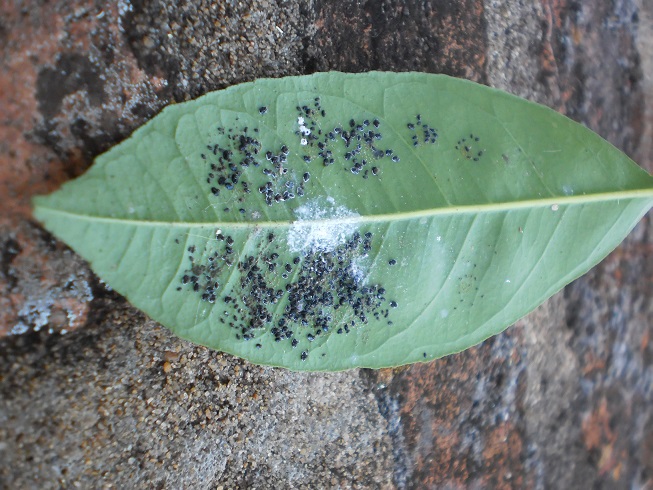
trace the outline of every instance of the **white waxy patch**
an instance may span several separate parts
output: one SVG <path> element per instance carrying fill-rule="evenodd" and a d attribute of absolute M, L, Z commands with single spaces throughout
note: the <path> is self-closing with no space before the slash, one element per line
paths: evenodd
<path fill-rule="evenodd" d="M 343 206 L 336 206 L 332 199 L 327 198 L 327 202 L 319 200 L 311 200 L 294 211 L 297 219 L 290 226 L 287 240 L 289 249 L 293 252 L 332 251 L 340 245 L 346 243 L 347 239 L 355 232 L 357 227 L 354 222 L 342 219 L 360 216 Z"/>
<path fill-rule="evenodd" d="M 308 136 L 311 134 L 311 130 L 307 127 L 306 127 L 304 123 L 305 121 L 303 117 L 299 116 L 297 120 L 299 128 L 300 133 L 304 136 Z M 303 137 L 302 140 L 302 145 L 306 145 L 308 143 L 304 143 L 305 139 Z"/>
<path fill-rule="evenodd" d="M 350 271 L 353 277 L 357 283 L 364 283 L 366 279 L 366 272 L 367 268 L 365 266 L 362 262 L 367 256 L 366 253 L 365 256 L 355 258 L 351 263 L 350 267 Z"/>

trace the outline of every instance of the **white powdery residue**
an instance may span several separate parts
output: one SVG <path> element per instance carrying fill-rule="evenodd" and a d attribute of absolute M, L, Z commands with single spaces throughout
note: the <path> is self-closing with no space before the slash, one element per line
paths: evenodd
<path fill-rule="evenodd" d="M 304 118 L 300 116 L 299 115 L 297 122 L 298 122 L 299 130 L 300 131 L 302 135 L 307 136 L 311 134 L 311 130 L 307 127 L 304 124 Z"/>
<path fill-rule="evenodd" d="M 360 263 L 364 260 L 362 259 L 368 258 L 366 253 L 363 257 L 357 257 L 351 261 L 350 271 L 356 283 L 365 283 L 367 278 L 366 268 L 364 264 Z"/>
<path fill-rule="evenodd" d="M 326 204 L 315 200 L 307 203 L 298 208 L 295 212 L 297 219 L 290 227 L 287 238 L 289 249 L 293 252 L 332 251 L 339 245 L 345 243 L 348 238 L 356 229 L 356 223 L 339 221 L 343 218 L 357 217 L 359 215 L 343 206 L 335 206 L 333 199 L 328 198 Z"/>
<path fill-rule="evenodd" d="M 562 188 L 563 193 L 567 196 L 574 195 L 574 190 L 572 186 L 568 185 L 563 185 Z"/>

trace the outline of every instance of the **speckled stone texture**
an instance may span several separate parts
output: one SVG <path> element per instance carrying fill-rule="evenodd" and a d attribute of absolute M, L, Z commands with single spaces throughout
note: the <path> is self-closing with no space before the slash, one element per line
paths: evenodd
<path fill-rule="evenodd" d="M 357 370 L 333 374 L 302 374 L 262 367 L 179 340 L 106 288 L 79 257 L 48 235 L 30 217 L 29 200 L 84 172 L 95 156 L 122 139 L 166 105 L 247 80 L 327 70 L 361 71 L 375 69 L 441 72 L 486 83 L 545 104 L 591 127 L 653 172 L 653 4 L 645 0 L 402 0 L 337 0 L 152 1 L 0 2 L 0 333 L 0 468 L 0 488 L 653 488 L 653 228 L 650 213 L 618 249 L 602 263 L 503 334 L 465 352 L 436 361 L 394 370 Z"/>

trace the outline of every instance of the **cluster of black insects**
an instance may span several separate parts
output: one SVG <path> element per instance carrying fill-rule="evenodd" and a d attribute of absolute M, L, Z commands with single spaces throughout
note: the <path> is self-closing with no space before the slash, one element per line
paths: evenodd
<path fill-rule="evenodd" d="M 304 195 L 303 183 L 296 183 L 294 178 L 286 177 L 289 168 L 285 166 L 288 161 L 289 150 L 286 145 L 281 145 L 275 152 L 268 150 L 263 154 L 261 144 L 256 135 L 260 132 L 257 127 L 252 130 L 248 127 L 242 128 L 241 132 L 234 132 L 233 128 L 228 130 L 219 126 L 218 133 L 226 137 L 228 142 L 228 147 L 222 147 L 219 143 L 207 145 L 208 153 L 201 154 L 202 160 L 210 160 L 206 181 L 213 196 L 217 197 L 226 192 L 240 190 L 238 194 L 238 202 L 243 203 L 246 195 L 251 192 L 250 182 L 244 179 L 244 169 L 251 167 L 260 167 L 263 175 L 267 176 L 269 180 L 257 190 L 264 195 L 266 204 L 270 205 Z M 245 208 L 240 208 L 241 215 L 245 213 Z"/>
<path fill-rule="evenodd" d="M 267 329 L 276 342 L 288 341 L 294 349 L 304 340 L 310 343 L 328 334 L 348 334 L 353 327 L 368 323 L 370 318 L 393 325 L 388 318 L 390 309 L 397 306 L 397 302 L 386 300 L 386 290 L 381 285 L 364 285 L 356 275 L 354 260 L 370 252 L 372 234 L 368 232 L 362 236 L 357 232 L 345 243 L 331 251 L 315 249 L 296 256 L 288 263 L 282 263 L 274 245 L 274 234 L 270 233 L 261 253 L 238 258 L 234 254 L 232 237 L 216 233 L 217 244 L 211 253 L 204 253 L 202 262 L 194 260 L 195 246 L 188 247 L 190 266 L 182 275 L 179 290 L 186 288 L 200 295 L 202 300 L 212 304 L 222 302 L 228 306 L 218 320 L 234 329 L 237 338 L 246 341 L 261 338 L 260 329 Z M 247 195 L 251 193 L 251 172 L 258 168 L 262 176 L 256 186 L 267 206 L 304 196 L 311 177 L 310 166 L 316 163 L 366 178 L 381 175 L 383 160 L 397 164 L 401 158 L 392 150 L 379 147 L 383 136 L 379 119 L 352 118 L 345 124 L 326 126 L 326 112 L 321 105 L 320 98 L 316 97 L 311 104 L 296 106 L 298 148 L 296 158 L 285 143 L 274 149 L 263 148 L 258 128 L 243 127 L 239 129 L 219 127 L 217 131 L 222 143 L 207 144 L 207 152 L 200 155 L 207 165 L 206 181 L 212 195 L 228 202 L 237 201 L 243 206 Z M 422 120 L 418 113 L 413 121 L 406 124 L 413 146 L 437 143 L 439 131 Z M 471 134 L 457 141 L 456 149 L 467 159 L 478 161 L 484 151 L 476 148 L 480 137 Z M 239 282 L 226 295 L 217 281 L 225 267 L 235 267 L 239 270 Z M 269 112 L 266 106 L 261 106 L 258 113 L 264 117 Z M 305 349 L 300 355 L 304 361 L 308 353 Z M 389 266 L 396 265 L 396 260 L 390 259 Z M 240 214 L 246 214 L 245 208 L 240 206 Z"/>
<path fill-rule="evenodd" d="M 378 142 L 384 138 L 380 128 L 382 123 L 376 118 L 371 121 L 365 117 L 358 120 L 351 118 L 347 125 L 339 125 L 323 131 L 320 121 L 326 115 L 318 97 L 314 99 L 314 108 L 306 105 L 296 107 L 297 119 L 299 129 L 295 133 L 299 140 L 300 146 L 305 148 L 306 152 L 302 157 L 306 163 L 310 163 L 313 159 L 317 159 L 325 166 L 330 166 L 341 160 L 337 160 L 335 155 L 339 155 L 346 163 L 344 168 L 354 174 L 367 179 L 370 173 L 375 176 L 380 174 L 379 161 L 385 158 L 397 164 L 401 160 L 392 149 L 382 149 L 377 146 Z"/>
<path fill-rule="evenodd" d="M 422 144 L 436 144 L 438 137 L 437 129 L 422 121 L 422 116 L 418 113 L 415 117 L 415 123 L 411 122 L 407 123 L 407 127 L 411 133 L 411 139 L 414 147 L 418 147 Z"/>
<path fill-rule="evenodd" d="M 251 183 L 246 178 L 245 172 L 248 167 L 258 167 L 266 180 L 257 187 L 268 206 L 304 196 L 306 191 L 305 187 L 310 177 L 310 163 L 318 160 L 324 167 L 343 165 L 342 169 L 365 178 L 381 175 L 383 159 L 396 163 L 401 159 L 392 149 L 383 149 L 378 146 L 383 137 L 380 119 L 352 118 L 346 123 L 324 128 L 326 112 L 322 107 L 319 97 L 315 97 L 313 103 L 296 106 L 297 124 L 295 134 L 299 141 L 299 150 L 295 159 L 286 144 L 281 144 L 275 149 L 264 149 L 259 138 L 259 129 L 246 127 L 240 129 L 217 127 L 218 135 L 223 139 L 223 144 L 214 143 L 207 145 L 208 152 L 200 154 L 207 163 L 206 181 L 213 196 L 223 198 L 226 202 L 234 199 L 242 205 L 251 190 Z M 418 113 L 413 121 L 406 124 L 414 147 L 436 143 L 439 137 L 438 130 L 426 123 Z M 470 134 L 458 140 L 455 148 L 468 160 L 479 161 L 484 150 L 477 148 L 480 137 Z M 267 106 L 261 106 L 258 113 L 263 117 L 268 111 Z M 246 214 L 246 208 L 239 207 L 240 214 Z"/>
<path fill-rule="evenodd" d="M 210 303 L 215 303 L 217 296 L 217 292 L 220 287 L 218 278 L 222 272 L 224 267 L 231 267 L 234 263 L 234 252 L 233 247 L 234 241 L 231 236 L 225 236 L 220 232 L 216 232 L 216 241 L 225 243 L 221 249 L 217 248 L 206 257 L 204 262 L 199 262 L 195 260 L 196 246 L 192 245 L 187 248 L 188 256 L 191 265 L 189 269 L 185 270 L 181 278 L 181 282 L 183 286 L 187 286 L 193 291 L 201 295 L 201 299 Z M 176 289 L 180 291 L 184 288 L 180 286 Z"/>
<path fill-rule="evenodd" d="M 483 150 L 479 150 L 477 147 L 480 140 L 478 136 L 470 133 L 469 136 L 466 136 L 457 141 L 455 148 L 456 150 L 460 151 L 463 156 L 468 160 L 472 160 L 478 162 L 480 158 L 483 154 Z"/>
<path fill-rule="evenodd" d="M 276 342 L 289 341 L 293 349 L 299 345 L 302 338 L 312 342 L 332 331 L 338 334 L 347 334 L 358 325 L 367 324 L 370 317 L 392 326 L 392 321 L 388 319 L 391 308 L 397 307 L 397 302 L 386 300 L 386 290 L 380 285 L 365 285 L 357 275 L 353 262 L 356 258 L 366 256 L 371 250 L 372 232 L 367 232 L 362 236 L 357 232 L 344 243 L 331 251 L 317 250 L 298 255 L 285 264 L 274 248 L 275 235 L 269 232 L 265 244 L 265 250 L 255 256 L 249 255 L 233 263 L 233 238 L 218 233 L 215 238 L 220 244 L 206 258 L 205 264 L 194 260 L 195 246 L 188 247 L 191 266 L 182 276 L 181 283 L 201 295 L 201 299 L 209 303 L 222 302 L 229 307 L 218 320 L 235 330 L 236 338 L 248 341 L 258 337 L 258 330 L 267 329 Z M 219 298 L 217 291 L 219 287 L 217 278 L 225 266 L 230 267 L 236 265 L 240 277 L 238 285 Z M 307 359 L 308 353 L 304 350 L 301 354 L 301 359 Z M 281 311 L 278 306 L 281 302 L 285 303 Z M 388 265 L 396 265 L 393 258 Z M 259 349 L 263 344 L 257 343 Z"/>
<path fill-rule="evenodd" d="M 316 160 L 328 167 L 339 161 L 344 163 L 344 170 L 367 179 L 370 174 L 376 176 L 380 174 L 382 159 L 397 163 L 400 159 L 393 149 L 380 149 L 377 143 L 383 138 L 380 120 L 362 118 L 358 121 L 352 118 L 347 126 L 337 125 L 327 130 L 321 128 L 327 113 L 321 106 L 320 100 L 317 96 L 311 105 L 296 106 L 297 128 L 295 133 L 299 140 L 300 153 L 295 162 L 291 162 L 290 150 L 287 145 L 281 144 L 276 149 L 265 149 L 261 143 L 259 128 L 244 127 L 240 129 L 217 127 L 217 133 L 222 143 L 207 144 L 207 152 L 201 154 L 202 159 L 207 162 L 206 182 L 212 195 L 230 202 L 234 196 L 239 203 L 244 203 L 246 195 L 252 191 L 252 184 L 246 177 L 246 169 L 250 167 L 259 168 L 266 181 L 257 187 L 267 206 L 304 196 L 306 183 L 310 177 L 309 164 Z M 267 106 L 261 106 L 258 113 L 263 116 L 268 112 Z M 289 172 L 292 166 L 297 171 L 299 162 L 303 162 L 298 173 Z M 239 207 L 240 214 L 246 214 L 246 208 Z"/>

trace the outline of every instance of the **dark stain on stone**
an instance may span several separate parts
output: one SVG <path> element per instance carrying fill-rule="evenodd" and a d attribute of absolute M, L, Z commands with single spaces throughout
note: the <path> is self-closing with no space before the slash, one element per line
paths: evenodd
<path fill-rule="evenodd" d="M 131 111 L 134 115 L 143 120 L 148 120 L 154 117 L 159 111 L 159 107 L 153 107 L 152 104 L 144 103 L 137 103 L 132 107 Z"/>
<path fill-rule="evenodd" d="M 43 118 L 26 137 L 34 142 L 52 149 L 65 164 L 65 174 L 73 178 L 82 174 L 96 156 L 109 148 L 125 136 L 125 129 L 108 113 L 100 117 L 100 121 L 89 122 L 85 116 L 85 112 L 66 114 L 63 110 L 65 97 L 78 93 L 86 99 L 86 109 L 92 108 L 100 111 L 103 103 L 108 102 L 104 82 L 101 75 L 106 69 L 105 63 L 113 57 L 111 48 L 106 48 L 103 52 L 104 57 L 101 65 L 96 65 L 86 56 L 76 53 L 64 53 L 59 55 L 53 67 L 45 67 L 40 70 L 36 83 L 36 99 Z M 71 144 L 71 140 L 75 140 L 76 144 Z"/>
<path fill-rule="evenodd" d="M 116 127 L 114 122 L 109 117 L 102 122 L 101 126 L 102 132 L 96 133 L 97 129 L 92 122 L 88 122 L 84 117 L 75 118 L 70 126 L 70 132 L 80 143 L 82 171 L 86 168 L 97 155 L 107 150 L 112 146 L 118 143 L 122 137 L 122 131 Z"/>
<path fill-rule="evenodd" d="M 22 250 L 18 242 L 11 236 L 5 236 L 0 243 L 0 272 L 6 279 L 11 290 L 16 285 L 17 279 L 11 270 L 11 264 L 13 260 Z"/>
<path fill-rule="evenodd" d="M 82 116 L 74 117 L 67 128 L 55 119 L 43 118 L 26 137 L 35 143 L 43 145 L 53 150 L 62 161 L 63 169 L 66 175 L 72 179 L 81 175 L 88 167 L 96 156 L 116 144 L 125 136 L 124 131 L 111 116 L 104 117 L 99 127 Z M 76 141 L 76 145 L 71 148 L 70 140 Z M 70 133 L 64 137 L 63 132 Z"/>
<path fill-rule="evenodd" d="M 40 111 L 46 120 L 54 118 L 60 111 L 65 97 L 81 90 L 85 90 L 92 105 L 100 106 L 105 99 L 104 83 L 96 66 L 86 57 L 77 53 L 63 53 L 58 58 L 54 67 L 43 67 L 39 72 L 36 84 L 36 96 Z"/>
<path fill-rule="evenodd" d="M 582 122 L 628 154 L 632 154 L 638 142 L 632 131 L 623 131 L 628 127 L 641 128 L 645 107 L 641 102 L 643 72 L 635 41 L 637 10 L 634 2 L 601 2 L 592 4 L 592 8 L 583 8 L 583 2 L 570 0 L 560 1 L 546 0 L 542 3 L 551 11 L 550 28 L 547 23 L 543 29 L 545 33 L 541 45 L 550 47 L 549 63 L 544 63 L 545 72 L 540 75 L 545 78 L 550 73 L 554 73 L 549 82 L 561 89 L 561 107 L 570 118 Z M 610 35 L 599 35 L 605 29 L 610 30 Z M 612 66 L 611 70 L 605 72 L 605 66 Z"/>
<path fill-rule="evenodd" d="M 60 134 L 58 133 L 55 121 L 46 118 L 39 122 L 30 133 L 26 134 L 26 139 L 31 142 L 43 145 L 49 148 L 58 148 L 61 143 L 62 138 Z M 59 152 L 57 152 L 60 156 Z"/>
<path fill-rule="evenodd" d="M 45 146 L 53 151 L 61 161 L 61 165 L 62 173 L 71 180 L 79 176 L 87 169 L 95 155 L 88 156 L 85 161 L 76 154 L 81 150 L 81 154 L 87 153 L 83 149 L 87 143 L 83 140 L 78 142 L 72 150 L 68 145 L 71 138 L 67 138 L 63 136 L 57 121 L 53 119 L 44 119 L 36 123 L 32 131 L 26 134 L 26 139 L 33 143 Z M 38 164 L 48 167 L 50 162 L 44 161 Z"/>
<path fill-rule="evenodd" d="M 112 327 L 96 317 L 95 320 L 101 328 L 82 328 L 64 335 L 57 333 L 48 333 L 46 328 L 39 331 L 31 330 L 23 335 L 11 335 L 0 339 L 0 351 L 5 352 L 11 351 L 15 356 L 31 356 L 34 360 L 28 369 L 33 373 L 38 373 L 47 371 L 50 362 L 60 366 L 77 366 L 88 357 L 90 351 L 102 368 L 109 367 L 105 360 L 107 354 L 98 348 L 100 337 Z M 5 383 L 2 389 L 2 396 L 9 400 L 15 392 L 19 394 L 24 388 L 14 383 L 25 382 L 19 378 L 14 382 L 9 370 L 9 375 L 4 379 Z M 112 311 L 124 309 L 114 304 Z M 74 341 L 62 342 L 63 336 Z M 16 368 L 21 369 L 21 365 Z"/>
<path fill-rule="evenodd" d="M 106 318 L 110 317 L 112 312 L 118 308 L 128 308 L 129 306 L 125 298 L 112 289 L 108 289 L 104 283 L 94 274 L 89 275 L 88 283 L 92 293 L 93 298 L 90 302 L 85 324 L 83 330 L 87 329 L 92 330 L 91 326 L 102 324 Z M 131 308 L 135 311 L 132 314 L 145 317 L 138 310 Z"/>
<path fill-rule="evenodd" d="M 482 488 L 529 488 L 533 477 L 527 463 L 526 416 L 524 402 L 526 382 L 525 365 L 519 354 L 519 338 L 515 334 L 503 333 L 472 349 L 424 364 L 417 364 L 396 371 L 390 380 L 381 383 L 383 371 L 362 370 L 361 375 L 376 398 L 380 412 L 388 422 L 388 430 L 395 446 L 399 445 L 403 452 L 399 457 L 395 454 L 395 485 L 399 488 L 421 488 L 466 487 L 473 481 Z M 393 411 L 402 423 L 393 436 Z M 408 480 L 400 480 L 406 466 L 410 474 Z"/>
<path fill-rule="evenodd" d="M 49 252 L 54 252 L 58 251 L 60 247 L 67 247 L 60 242 L 48 231 L 41 226 L 36 221 L 30 221 L 28 227 L 33 230 L 35 234 L 39 241 L 39 245 Z"/>
<path fill-rule="evenodd" d="M 653 431 L 648 430 L 642 439 L 642 457 L 643 467 L 641 470 L 641 481 L 651 481 L 653 478 Z M 643 427 L 653 427 L 653 415 L 649 415 L 646 422 L 643 425 Z"/>
<path fill-rule="evenodd" d="M 179 60 L 166 52 L 163 48 L 165 33 L 151 28 L 161 14 L 163 7 L 153 2 L 137 0 L 130 3 L 132 8 L 122 17 L 122 23 L 125 31 L 128 44 L 137 61 L 139 67 L 151 76 L 156 76 L 176 80 L 180 76 L 181 68 Z"/>
<path fill-rule="evenodd" d="M 460 76 L 482 82 L 486 81 L 485 66 L 486 25 L 483 16 L 483 3 L 478 0 L 425 2 L 414 0 L 399 3 L 376 0 L 366 2 L 362 9 L 356 4 L 319 0 L 316 5 L 318 31 L 313 42 L 321 54 L 317 62 L 317 69 L 324 71 L 332 69 L 357 72 L 375 69 L 400 71 L 417 70 Z"/>
<path fill-rule="evenodd" d="M 392 451 L 394 460 L 393 477 L 393 482 L 397 489 L 402 489 L 407 488 L 407 484 L 411 479 L 412 462 L 406 448 L 403 435 L 401 415 L 399 409 L 401 405 L 399 397 L 390 393 L 387 386 L 380 381 L 379 371 L 371 369 L 360 369 L 360 375 L 362 380 L 375 397 L 379 412 L 386 421 L 388 434 L 392 441 Z"/>
<path fill-rule="evenodd" d="M 20 356 L 32 354 L 36 354 L 36 358 L 45 357 L 49 346 L 57 343 L 57 335 L 48 334 L 46 330 L 36 331 L 31 330 L 21 335 L 11 335 L 0 338 L 0 352 L 11 352 L 13 355 Z M 15 396 L 19 397 L 24 381 L 12 376 L 12 369 L 7 369 L 3 374 L 2 396 L 4 400 L 12 400 Z M 33 369 L 30 365 L 30 369 L 38 372 L 40 366 L 36 365 Z M 15 366 L 14 369 L 18 370 L 20 366 Z"/>
<path fill-rule="evenodd" d="M 303 72 L 305 74 L 312 74 L 320 71 L 320 58 L 312 47 L 314 43 L 314 39 L 311 37 L 305 37 L 302 41 L 303 48 L 302 53 L 302 64 L 304 69 Z"/>
<path fill-rule="evenodd" d="M 4 45 L 5 39 L 6 41 L 8 31 L 6 26 L 2 19 L 0 17 L 0 45 Z"/>

